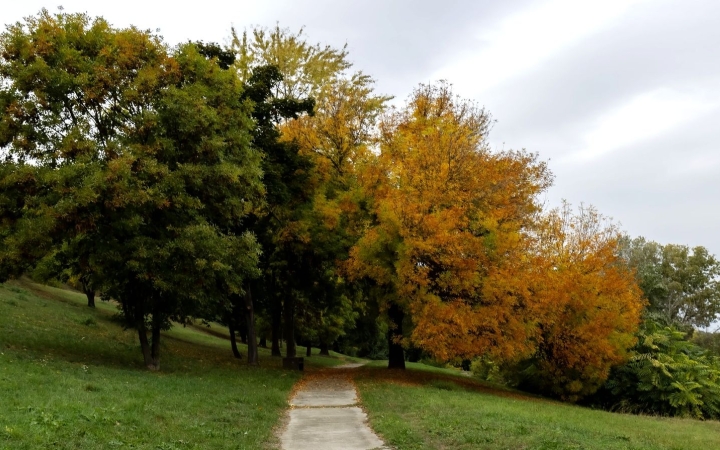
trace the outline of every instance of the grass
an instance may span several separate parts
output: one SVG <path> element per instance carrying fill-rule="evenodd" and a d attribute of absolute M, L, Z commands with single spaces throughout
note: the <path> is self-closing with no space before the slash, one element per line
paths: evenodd
<path fill-rule="evenodd" d="M 281 358 L 271 358 L 268 350 L 261 349 L 261 368 L 250 367 L 232 357 L 227 340 L 193 328 L 176 327 L 166 333 L 162 345 L 161 373 L 151 373 L 144 369 L 135 331 L 122 329 L 113 318 L 117 308 L 112 304 L 98 301 L 95 311 L 86 307 L 86 298 L 80 293 L 35 284 L 26 280 L 0 285 L 0 449 L 31 449 L 46 448 L 69 449 L 123 448 L 144 449 L 267 449 L 273 442 L 273 429 L 287 405 L 287 398 L 293 385 L 300 377 L 299 373 L 280 370 Z M 310 368 L 344 363 L 338 355 L 333 358 L 313 357 L 306 361 Z"/>
<path fill-rule="evenodd" d="M 352 362 L 363 362 L 366 360 L 345 355 L 332 351 L 329 352 L 329 356 L 319 356 L 320 348 L 311 347 L 312 357 L 304 359 L 311 369 L 315 368 L 332 367 Z M 220 341 L 224 347 L 229 347 L 229 333 L 227 328 L 217 323 L 202 324 L 199 320 L 194 325 L 188 328 L 177 327 L 172 332 L 185 333 L 185 330 L 199 331 L 203 335 L 210 335 L 214 337 L 221 337 Z M 296 349 L 297 355 L 305 358 L 307 347 L 298 345 Z M 259 357 L 271 357 L 270 349 L 259 348 Z M 238 346 L 242 353 L 244 346 L 238 341 Z M 211 342 L 218 342 L 216 339 Z"/>
<path fill-rule="evenodd" d="M 135 333 L 121 328 L 113 318 L 117 308 L 112 304 L 98 301 L 96 310 L 88 309 L 83 294 L 20 280 L 0 286 L 0 449 L 67 449 L 128 448 L 137 449 L 262 449 L 274 446 L 273 430 L 287 406 L 287 398 L 300 373 L 280 370 L 281 359 L 270 357 L 268 349 L 260 349 L 261 368 L 253 368 L 231 357 L 226 330 L 220 325 L 176 327 L 164 334 L 161 373 L 151 373 L 144 369 Z M 397 450 L 438 449 L 720 449 L 720 423 L 624 415 L 571 406 L 503 389 L 462 376 L 461 371 L 410 363 L 406 372 L 384 370 L 386 362 L 376 361 L 355 373 L 357 385 L 372 426 Z M 305 361 L 310 371 L 355 360 L 334 353 L 330 358 L 316 355 Z M 306 348 L 298 347 L 298 354 L 303 355 Z"/>
<path fill-rule="evenodd" d="M 468 373 L 456 368 L 447 368 L 434 366 L 421 363 L 406 362 L 406 368 L 411 371 L 427 372 L 440 375 L 457 376 L 466 376 L 462 373 Z M 376 360 L 368 362 L 365 366 L 371 368 L 387 368 L 388 360 Z"/>
<path fill-rule="evenodd" d="M 445 369 L 419 370 L 427 367 L 410 367 L 404 373 L 382 369 L 383 362 L 376 362 L 358 373 L 356 380 L 363 404 L 368 413 L 371 426 L 394 448 L 405 450 L 426 449 L 647 449 L 720 449 L 720 422 L 638 416 L 606 412 L 564 404 L 501 389 L 449 372 Z"/>

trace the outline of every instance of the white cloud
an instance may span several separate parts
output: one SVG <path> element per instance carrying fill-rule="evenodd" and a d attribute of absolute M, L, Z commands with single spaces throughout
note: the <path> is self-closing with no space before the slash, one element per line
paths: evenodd
<path fill-rule="evenodd" d="M 703 153 L 699 155 L 691 156 L 668 161 L 668 166 L 666 170 L 671 173 L 677 178 L 689 176 L 701 176 L 706 174 L 717 173 L 720 166 L 720 155 Z"/>
<path fill-rule="evenodd" d="M 584 136 L 585 148 L 561 159 L 560 163 L 581 163 L 588 162 L 617 150 L 667 133 L 712 111 L 719 106 L 718 101 L 707 98 L 703 95 L 684 93 L 664 88 L 645 93 L 635 97 L 621 106 L 601 116 Z"/>
<path fill-rule="evenodd" d="M 552 0 L 515 14 L 500 22 L 496 27 L 477 34 L 478 51 L 458 56 L 458 61 L 435 72 L 433 79 L 450 79 L 464 95 L 477 94 L 499 84 L 503 81 L 528 71 L 554 55 L 585 37 L 611 25 L 631 7 L 648 0 L 602 0 L 598 1 Z"/>

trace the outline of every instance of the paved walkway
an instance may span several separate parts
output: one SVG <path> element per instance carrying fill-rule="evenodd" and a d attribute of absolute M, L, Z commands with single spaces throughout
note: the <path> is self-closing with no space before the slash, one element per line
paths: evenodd
<path fill-rule="evenodd" d="M 290 405 L 288 425 L 280 437 L 283 450 L 357 450 L 386 449 L 383 443 L 368 426 L 366 414 L 357 404 L 357 396 L 355 387 L 347 375 L 340 372 L 326 372 L 310 378 L 303 384 L 290 401 Z M 337 368 L 346 369 L 358 367 L 362 364 L 348 364 Z"/>

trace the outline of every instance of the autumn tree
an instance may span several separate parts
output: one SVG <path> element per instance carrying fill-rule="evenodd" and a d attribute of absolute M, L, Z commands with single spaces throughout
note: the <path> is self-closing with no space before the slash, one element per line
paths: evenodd
<path fill-rule="evenodd" d="M 391 111 L 380 123 L 380 158 L 365 165 L 360 179 L 372 195 L 372 220 L 352 252 L 347 268 L 350 277 L 372 279 L 390 317 L 390 367 L 404 367 L 402 348 L 404 315 L 409 315 L 413 326 L 408 338 L 414 345 L 443 360 L 453 357 L 470 357 L 490 352 L 509 358 L 528 352 L 528 328 L 522 313 L 530 295 L 522 272 L 527 244 L 523 231 L 539 208 L 536 196 L 550 185 L 551 177 L 546 165 L 530 153 L 509 151 L 492 152 L 486 142 L 491 122 L 490 116 L 471 102 L 455 97 L 447 83 L 417 87 L 403 109 Z"/>
<path fill-rule="evenodd" d="M 364 206 L 368 195 L 359 181 L 358 168 L 375 158 L 370 149 L 375 141 L 377 119 L 389 98 L 375 93 L 373 79 L 358 72 L 348 77 L 337 78 L 324 85 L 317 94 L 315 114 L 282 124 L 283 138 L 298 144 L 301 153 L 313 162 L 312 180 L 315 186 L 310 208 L 304 218 L 317 267 L 315 284 L 310 293 L 315 299 L 311 304 L 311 315 L 317 318 L 316 331 L 321 349 L 325 354 L 330 344 L 345 333 L 357 316 L 352 310 L 350 298 L 358 298 L 358 286 L 351 286 L 340 268 L 339 262 L 348 259 L 349 250 L 361 235 L 368 213 Z"/>
<path fill-rule="evenodd" d="M 536 245 L 533 257 L 533 271 L 539 272 L 532 290 L 535 302 L 534 311 L 537 327 L 537 347 L 526 371 L 525 385 L 573 402 L 596 391 L 606 380 L 611 368 L 626 361 L 629 349 L 634 345 L 644 301 L 633 275 L 619 257 L 621 234 L 614 224 L 591 207 L 581 206 L 575 214 L 568 203 L 564 203 L 562 207 L 550 211 L 538 219 L 536 226 Z"/>
<path fill-rule="evenodd" d="M 252 124 L 249 107 L 241 98 L 242 84 L 236 75 L 200 53 L 196 44 L 186 43 L 170 51 L 157 36 L 133 28 L 115 29 L 101 18 L 92 19 L 85 14 L 50 14 L 44 9 L 39 15 L 13 25 L 0 38 L 0 144 L 5 158 L 1 168 L 2 276 L 11 276 L 64 244 L 85 238 L 101 277 L 99 289 L 119 302 L 126 325 L 137 330 L 146 367 L 159 370 L 160 332 L 173 321 L 184 322 L 203 303 L 210 302 L 219 289 L 241 295 L 244 280 L 255 275 L 259 248 L 251 234 L 233 234 L 230 227 L 242 221 L 262 196 L 260 156 L 250 145 Z"/>

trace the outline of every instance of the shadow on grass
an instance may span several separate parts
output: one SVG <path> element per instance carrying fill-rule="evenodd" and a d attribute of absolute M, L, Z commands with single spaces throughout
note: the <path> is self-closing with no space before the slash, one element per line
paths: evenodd
<path fill-rule="evenodd" d="M 7 293 L 5 303 L 25 310 L 14 313 L 12 319 L 18 323 L 7 323 L 1 346 L 17 353 L 19 358 L 28 360 L 41 359 L 48 356 L 68 362 L 135 370 L 145 370 L 136 330 L 126 329 L 115 303 L 102 302 L 95 309 L 87 306 L 85 296 L 81 293 L 38 284 L 26 278 L 9 282 L 5 287 Z M 161 346 L 161 373 L 194 372 L 205 370 L 214 365 L 230 368 L 254 367 L 247 364 L 246 359 L 247 351 L 244 345 L 238 342 L 243 358 L 234 358 L 230 349 L 229 336 L 218 329 L 195 324 L 184 327 L 176 324 L 171 330 L 162 333 Z M 312 370 L 317 366 L 321 367 L 345 363 L 345 358 L 315 355 L 310 359 L 306 359 L 306 368 Z M 282 358 L 270 356 L 269 349 L 259 348 L 261 368 L 278 369 L 282 367 Z M 305 347 L 298 347 L 298 355 L 304 355 Z M 19 301 L 17 296 L 26 296 L 27 300 Z"/>
<path fill-rule="evenodd" d="M 503 386 L 496 385 L 476 379 L 465 377 L 459 375 L 438 373 L 439 372 L 408 369 L 404 370 L 373 366 L 357 368 L 355 377 L 370 382 L 383 382 L 411 386 L 430 386 L 442 390 L 466 390 L 504 397 L 522 400 L 541 401 L 553 403 L 560 403 L 553 400 L 523 392 L 513 390 Z"/>
<path fill-rule="evenodd" d="M 28 279 L 19 279 L 3 285 L 4 298 L 24 297 L 23 302 L 13 301 L 17 308 L 0 329 L 5 328 L 0 346 L 16 354 L 18 359 L 31 361 L 49 358 L 70 362 L 115 368 L 145 371 L 136 330 L 123 328 L 123 322 L 114 305 L 105 304 L 92 309 L 83 302 L 84 294 L 36 284 Z M 195 372 L 195 367 L 182 360 L 188 358 L 206 362 L 197 366 L 208 368 L 208 364 L 233 365 L 247 365 L 233 358 L 228 345 L 225 353 L 225 341 L 194 331 L 186 336 L 176 330 L 161 334 L 161 372 Z M 174 333 L 182 335 L 178 336 L 168 335 Z M 202 342 L 207 338 L 212 342 Z"/>

